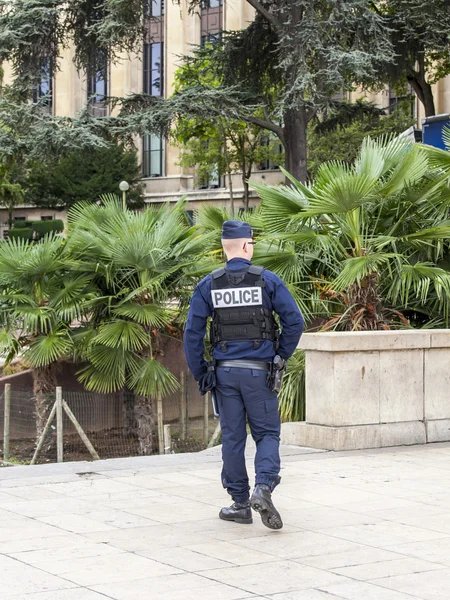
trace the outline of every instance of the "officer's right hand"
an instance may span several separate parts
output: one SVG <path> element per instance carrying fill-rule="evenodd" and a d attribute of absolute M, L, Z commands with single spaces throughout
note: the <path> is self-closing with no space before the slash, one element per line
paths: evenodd
<path fill-rule="evenodd" d="M 214 371 L 209 371 L 202 375 L 198 381 L 198 385 L 201 395 L 205 395 L 209 391 L 210 391 L 216 387 L 216 376 Z"/>

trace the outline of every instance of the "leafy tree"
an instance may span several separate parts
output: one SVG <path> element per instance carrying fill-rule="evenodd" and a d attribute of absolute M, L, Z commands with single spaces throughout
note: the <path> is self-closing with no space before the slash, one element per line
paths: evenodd
<path fill-rule="evenodd" d="M 122 180 L 126 180 L 131 186 L 130 190 L 127 194 L 127 201 L 130 206 L 142 206 L 142 188 L 140 182 L 141 174 L 136 152 L 131 150 L 127 150 L 121 145 L 111 144 L 105 147 L 87 149 L 73 152 L 49 164 L 38 161 L 33 162 L 27 174 L 25 184 L 26 188 L 25 199 L 35 205 L 55 208 L 70 207 L 80 201 L 97 202 L 102 194 L 117 193 L 119 184 Z"/>
<path fill-rule="evenodd" d="M 394 61 L 385 64 L 381 72 L 381 82 L 405 89 L 408 82 L 424 107 L 426 116 L 431 116 L 435 114 L 435 107 L 432 89 L 432 85 L 450 73 L 450 1 L 446 0 L 381 0 L 373 3 L 374 10 L 387 21 L 385 31 L 394 49 Z"/>
<path fill-rule="evenodd" d="M 231 199 L 232 214 L 234 214 L 234 203 L 231 173 L 241 171 L 244 191 L 244 209 L 248 211 L 249 193 L 248 182 L 255 164 L 271 159 L 277 159 L 279 163 L 281 158 L 278 146 L 268 132 L 260 127 L 226 113 L 209 119 L 207 115 L 179 116 L 171 136 L 181 147 L 180 165 L 189 168 L 195 168 L 198 181 L 206 181 L 218 173 L 228 175 Z M 175 94 L 182 94 L 183 89 L 206 85 L 217 89 L 221 84 L 217 70 L 212 64 L 216 55 L 223 52 L 223 47 L 219 44 L 208 44 L 203 48 L 199 49 L 196 57 L 184 57 L 184 63 L 175 73 Z M 264 115 L 259 111 L 260 117 Z"/>
<path fill-rule="evenodd" d="M 34 104 L 21 97 L 16 90 L 7 85 L 2 91 L 0 98 L 0 181 L 2 181 L 2 203 L 8 207 L 10 228 L 12 221 L 12 212 L 15 205 L 24 201 L 28 177 L 31 169 L 33 186 L 36 188 L 34 198 L 40 206 L 58 206 L 61 199 L 54 194 L 61 194 L 61 187 L 57 187 L 54 175 L 55 167 L 73 152 L 78 150 L 80 163 L 86 164 L 86 153 L 108 148 L 110 139 L 101 120 L 92 118 L 86 113 L 77 119 L 50 116 L 39 104 Z M 58 181 L 67 191 L 67 182 L 76 177 L 77 169 L 73 168 L 69 174 L 66 170 L 67 181 Z M 41 202 L 42 196 L 46 199 Z"/>
<path fill-rule="evenodd" d="M 28 161 L 37 160 L 49 163 L 76 150 L 84 150 L 107 147 L 111 139 L 105 123 L 102 119 L 95 119 L 86 112 L 82 113 L 79 118 L 75 118 L 52 116 L 42 109 L 41 104 L 24 101 L 11 86 L 5 86 L 0 101 L 0 162 L 14 161 L 16 166 L 27 165 Z"/>
<path fill-rule="evenodd" d="M 177 334 L 174 326 L 179 310 L 178 300 L 185 290 L 193 285 L 192 275 L 198 272 L 198 257 L 207 245 L 208 236 L 197 237 L 195 229 L 188 225 L 184 215 L 185 205 L 182 201 L 174 207 L 152 207 L 141 213 L 123 210 L 119 197 L 103 197 L 103 205 L 81 203 L 72 208 L 69 214 L 69 227 L 67 247 L 71 255 L 82 264 L 81 272 L 87 277 L 93 277 L 98 293 L 88 326 L 77 338 L 77 355 L 88 363 L 79 373 L 80 381 L 91 391 L 110 392 L 126 388 L 135 394 L 134 413 L 141 454 L 153 453 L 153 441 L 156 397 L 172 392 L 179 386 L 176 377 L 161 364 L 162 336 Z"/>
<path fill-rule="evenodd" d="M 171 125 L 179 116 L 215 118 L 225 117 L 266 129 L 278 137 L 284 147 L 286 169 L 299 179 L 306 180 L 306 132 L 308 123 L 326 107 L 335 92 L 355 85 L 368 86 L 379 80 L 380 67 L 393 60 L 392 41 L 386 34 L 387 15 L 374 9 L 371 0 L 353 0 L 344 3 L 327 0 L 267 0 L 246 0 L 256 11 L 255 19 L 246 30 L 224 35 L 223 51 L 214 54 L 215 79 L 221 83 L 218 87 L 204 82 L 198 86 L 190 86 L 169 99 L 147 97 L 141 94 L 120 101 L 122 109 L 120 118 L 103 120 L 103 127 L 110 126 L 128 140 L 135 134 L 170 132 Z M 75 66 L 85 70 L 95 63 L 96 53 L 100 52 L 114 62 L 122 50 L 137 50 L 144 39 L 144 19 L 146 0 L 78 0 L 68 3 L 61 0 L 19 0 L 12 4 L 6 0 L 0 0 L 0 36 L 1 44 L 0 58 L 11 60 L 17 77 L 14 85 L 19 91 L 34 85 L 39 75 L 43 60 L 50 59 L 52 71 L 59 66 L 59 48 L 73 44 Z M 190 11 L 196 11 L 203 0 L 189 0 Z M 80 123 L 88 129 L 87 137 L 96 137 L 91 123 Z"/>
<path fill-rule="evenodd" d="M 283 159 L 279 149 L 279 142 L 263 130 L 250 125 L 242 121 L 223 119 L 223 122 L 202 120 L 201 124 L 196 124 L 196 119 L 182 119 L 177 125 L 174 134 L 176 141 L 181 147 L 179 163 L 183 167 L 194 169 L 198 182 L 207 181 L 218 174 L 225 174 L 229 176 L 232 213 L 234 215 L 234 202 L 231 178 L 232 173 L 240 172 L 244 191 L 244 211 L 249 209 L 249 180 L 255 167 L 260 163 L 270 160 L 279 164 Z"/>
<path fill-rule="evenodd" d="M 246 0 L 257 10 L 255 19 L 246 30 L 225 34 L 222 46 L 199 49 L 190 61 L 194 69 L 210 68 L 213 72 L 205 78 L 220 82 L 219 86 L 208 83 L 186 87 L 167 100 L 137 95 L 123 102 L 119 123 L 123 133 L 152 131 L 168 133 L 171 123 L 181 116 L 211 118 L 219 116 L 233 117 L 271 132 L 278 137 L 284 148 L 286 169 L 300 180 L 306 180 L 306 127 L 317 113 L 326 107 L 334 93 L 355 85 L 366 86 L 373 83 L 377 76 L 380 64 L 392 59 L 390 42 L 383 34 L 384 18 L 373 11 L 370 0 L 354 0 L 344 3 L 319 0 L 312 2 L 304 0 L 273 0 L 263 3 L 256 0 Z M 195 10 L 202 0 L 191 0 L 191 10 Z"/>
<path fill-rule="evenodd" d="M 12 183 L 10 179 L 13 163 L 9 161 L 0 166 L 0 206 L 4 206 L 8 212 L 8 224 L 11 229 L 13 222 L 13 211 L 15 207 L 23 202 L 24 196 L 23 190 L 20 184 L 16 183 Z"/>
<path fill-rule="evenodd" d="M 15 87 L 22 95 L 30 97 L 33 87 L 38 83 L 43 60 L 50 64 L 50 75 L 53 76 L 59 67 L 61 48 L 73 47 L 73 61 L 78 70 L 86 70 L 94 64 L 99 52 L 114 60 L 120 59 L 121 50 L 138 51 L 144 35 L 144 4 L 146 0 L 73 0 L 69 2 L 62 0 L 20 0 L 12 3 L 8 0 L 0 0 L 0 61 L 9 60 L 12 64 L 15 76 Z"/>
<path fill-rule="evenodd" d="M 333 111 L 329 111 L 324 119 L 312 123 L 308 137 L 308 171 L 312 180 L 320 167 L 324 162 L 335 160 L 353 164 L 357 157 L 364 139 L 368 136 L 375 138 L 384 135 L 403 133 L 416 122 L 409 114 L 409 102 L 405 101 L 393 114 L 386 115 L 385 110 L 375 108 L 367 103 L 359 102 L 360 106 L 364 110 L 355 110 L 355 105 L 349 104 L 341 104 Z"/>
<path fill-rule="evenodd" d="M 272 0 L 265 2 L 246 0 L 256 11 L 256 18 L 246 30 L 225 36 L 223 58 L 219 67 L 223 76 L 223 87 L 240 92 L 240 106 L 232 107 L 248 122 L 265 128 L 277 135 L 284 147 L 286 169 L 297 178 L 306 180 L 306 128 L 317 112 L 325 107 L 335 92 L 356 84 L 365 85 L 372 81 L 381 62 L 391 59 L 391 46 L 383 34 L 384 18 L 372 10 L 370 2 L 363 0 L 340 3 L 324 1 L 287 0 Z M 265 118 L 255 117 L 253 108 L 250 115 L 249 107 L 260 106 Z M 199 5 L 202 0 L 193 0 L 191 8 Z"/>
<path fill-rule="evenodd" d="M 46 237 L 41 243 L 35 243 L 19 239 L 9 239 L 0 244 L 0 356 L 6 357 L 6 365 L 19 355 L 31 366 L 36 407 L 37 438 L 41 437 L 50 409 L 49 393 L 54 393 L 56 385 L 56 364 L 59 359 L 70 355 L 73 351 L 72 329 L 74 320 L 82 320 L 89 312 L 94 295 L 90 276 L 80 273 L 77 262 L 68 256 L 59 238 Z"/>

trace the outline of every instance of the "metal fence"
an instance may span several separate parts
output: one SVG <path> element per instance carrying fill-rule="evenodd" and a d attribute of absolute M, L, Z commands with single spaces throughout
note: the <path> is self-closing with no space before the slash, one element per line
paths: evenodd
<path fill-rule="evenodd" d="M 57 410 L 57 394 L 51 394 L 46 398 L 49 408 L 55 405 L 55 416 L 50 427 L 36 463 L 56 462 L 58 458 L 57 439 L 61 440 L 63 461 L 91 460 L 93 455 L 82 438 L 84 433 L 100 459 L 167 453 L 197 452 L 216 442 L 219 433 L 218 422 L 214 418 L 209 395 L 202 397 L 197 393 L 192 393 L 193 388 L 190 374 L 182 373 L 180 392 L 163 399 L 145 399 L 129 393 L 100 394 L 83 391 L 72 391 L 60 388 L 61 411 Z M 16 390 L 8 384 L 0 398 L 0 436 L 3 460 L 12 463 L 29 464 L 34 456 L 37 444 L 36 399 L 31 392 Z M 5 456 L 5 440 L 7 456 Z"/>

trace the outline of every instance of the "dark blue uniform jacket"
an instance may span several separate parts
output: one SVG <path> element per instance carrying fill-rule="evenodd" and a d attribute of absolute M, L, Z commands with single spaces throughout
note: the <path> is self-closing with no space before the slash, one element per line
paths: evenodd
<path fill-rule="evenodd" d="M 279 316 L 282 329 L 279 345 L 278 354 L 285 359 L 289 358 L 296 348 L 304 328 L 304 321 L 295 301 L 282 280 L 271 271 L 264 270 L 263 277 L 266 285 L 263 289 L 263 303 L 265 307 L 275 312 Z M 207 366 L 204 356 L 204 340 L 207 323 L 207 318 L 212 316 L 213 310 L 211 295 L 211 277 L 209 274 L 197 284 L 192 298 L 184 336 L 184 347 L 188 365 L 197 381 L 206 371 Z M 250 359 L 260 361 L 271 362 L 275 354 L 274 344 L 271 340 L 261 341 L 259 348 L 254 348 L 253 342 L 227 342 L 227 352 L 223 351 L 219 345 L 214 348 L 213 357 L 217 360 Z M 242 270 L 251 265 L 251 261 L 241 258 L 235 258 L 226 263 L 226 270 Z"/>

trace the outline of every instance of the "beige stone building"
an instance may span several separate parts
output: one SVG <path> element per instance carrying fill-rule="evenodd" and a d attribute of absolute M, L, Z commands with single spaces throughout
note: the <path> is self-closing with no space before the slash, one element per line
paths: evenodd
<path fill-rule="evenodd" d="M 70 49 L 64 52 L 60 61 L 60 69 L 52 80 L 44 75 L 36 94 L 41 96 L 52 93 L 48 108 L 55 115 L 76 117 L 89 100 L 89 108 L 97 117 L 107 114 L 102 100 L 105 95 L 126 96 L 132 93 L 143 92 L 158 96 L 169 96 L 172 92 L 175 72 L 179 63 L 179 57 L 192 51 L 193 46 L 218 37 L 222 30 L 237 30 L 245 27 L 254 18 L 254 11 L 246 0 L 205 0 L 198 14 L 189 14 L 185 0 L 179 5 L 171 0 L 148 0 L 148 25 L 151 43 L 144 44 L 141 54 L 134 56 L 123 56 L 121 61 L 113 65 L 102 63 L 101 58 L 92 73 L 78 73 L 72 62 L 73 54 Z M 178 150 L 159 137 L 152 135 L 136 141 L 141 164 L 146 203 L 174 202 L 184 195 L 188 200 L 188 210 L 193 211 L 205 203 L 218 202 L 222 205 L 230 205 L 230 195 L 227 180 L 218 176 L 199 185 L 192 172 L 187 171 L 178 165 Z M 24 206 L 14 210 L 15 219 L 65 218 L 65 211 L 47 210 Z M 450 112 L 450 77 L 436 84 L 435 97 L 437 113 Z M 252 176 L 254 180 L 275 183 L 281 180 L 281 173 L 273 164 L 258 165 Z M 233 175 L 233 187 L 236 209 L 243 209 L 243 189 L 240 175 Z M 386 91 L 369 97 L 380 107 L 388 107 L 395 100 L 390 92 Z M 0 236 L 7 236 L 6 211 L 0 208 Z M 416 103 L 415 112 L 419 128 L 423 115 L 419 103 Z M 250 200 L 250 206 L 254 206 L 259 200 L 254 194 Z M 6 64 L 5 80 L 10 79 L 11 75 Z M 354 100 L 356 93 L 350 95 Z"/>

